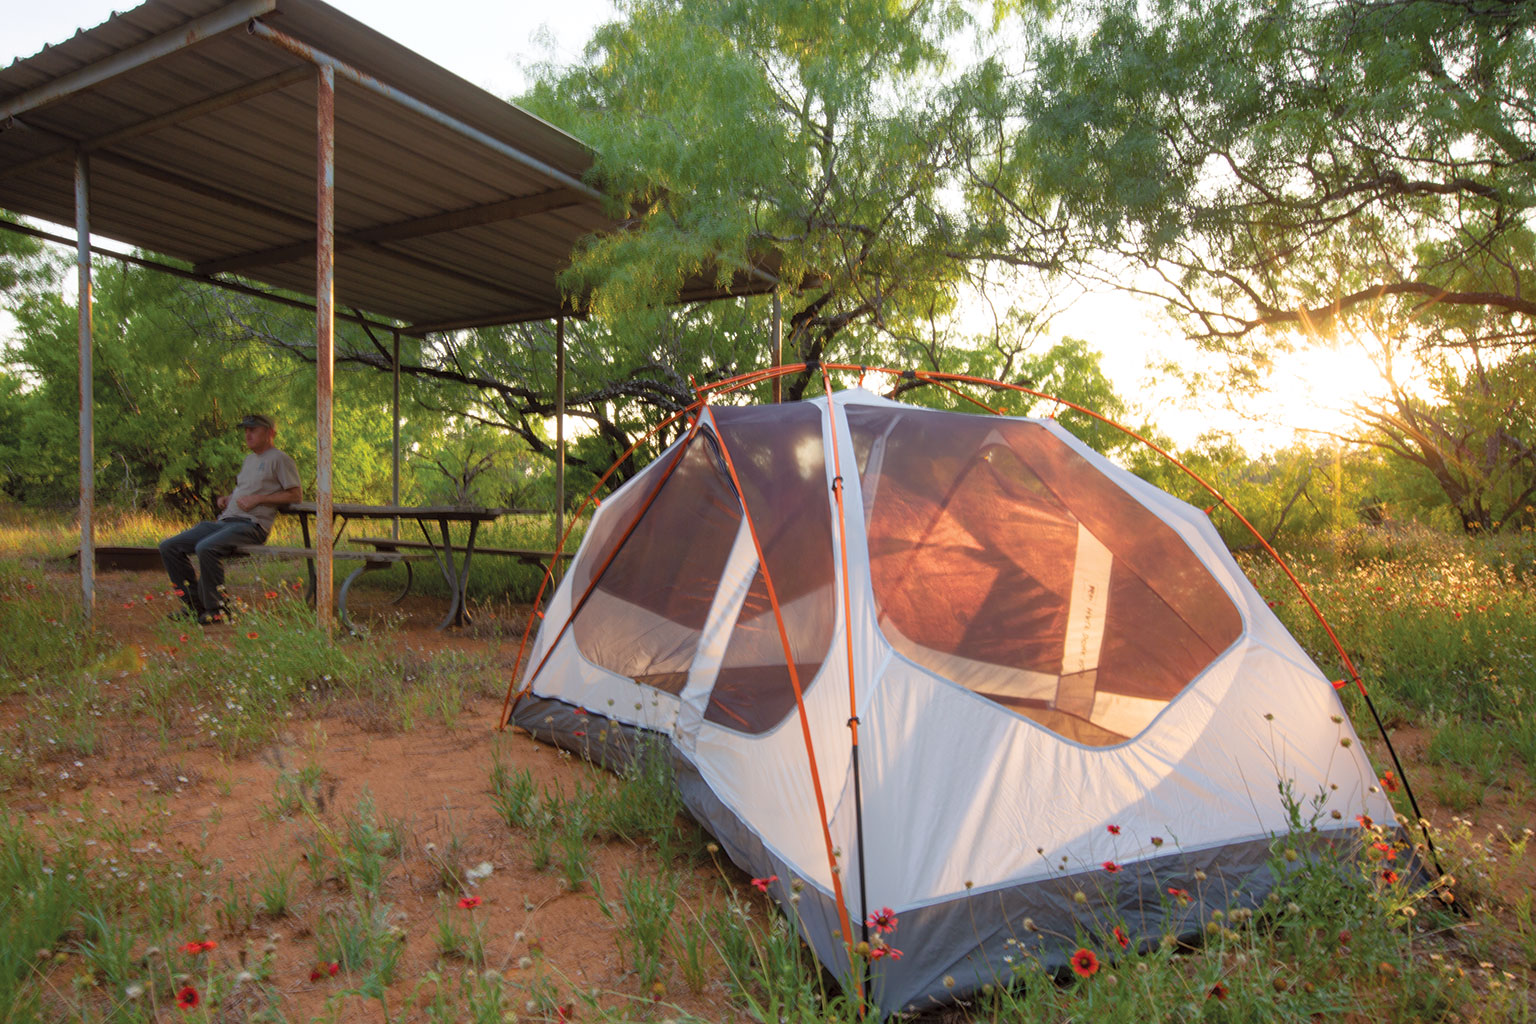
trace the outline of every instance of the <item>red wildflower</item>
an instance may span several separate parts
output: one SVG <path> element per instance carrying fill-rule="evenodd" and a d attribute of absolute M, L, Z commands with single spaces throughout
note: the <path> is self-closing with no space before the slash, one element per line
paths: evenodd
<path fill-rule="evenodd" d="M 1179 888 L 1173 888 L 1171 887 L 1167 889 L 1167 894 L 1176 899 L 1182 904 L 1187 904 L 1190 899 L 1189 891 Z"/>
<path fill-rule="evenodd" d="M 1384 883 L 1389 885 L 1394 884 L 1399 881 L 1399 876 L 1393 869 L 1384 869 L 1380 875 L 1381 879 Z"/>
<path fill-rule="evenodd" d="M 872 913 L 868 916 L 867 923 L 870 927 L 881 933 L 889 933 L 896 929 L 898 919 L 894 911 L 889 906 Z"/>
<path fill-rule="evenodd" d="M 753 878 L 750 883 L 761 892 L 767 893 L 769 884 L 778 881 L 778 877 L 776 874 L 763 878 Z"/>
<path fill-rule="evenodd" d="M 479 895 L 474 896 L 466 896 L 461 898 L 458 902 L 458 906 L 462 909 L 473 909 L 480 906 L 483 901 Z"/>
<path fill-rule="evenodd" d="M 218 943 L 213 940 L 194 940 L 186 943 L 181 947 L 182 951 L 189 954 L 199 954 L 210 951 L 217 948 Z"/>
<path fill-rule="evenodd" d="M 1129 947 L 1129 940 L 1120 926 L 1115 926 L 1112 933 L 1114 938 L 1123 949 Z"/>
<path fill-rule="evenodd" d="M 1225 1000 L 1228 994 L 1228 988 L 1223 984 L 1218 981 L 1209 991 L 1208 998 L 1213 998 L 1219 1001 Z"/>
<path fill-rule="evenodd" d="M 332 962 L 327 965 L 327 972 L 330 976 L 334 976 L 338 974 L 340 969 L 340 965 L 339 962 Z"/>
<path fill-rule="evenodd" d="M 1112 835 L 1119 835 L 1121 831 L 1120 827 L 1114 824 L 1106 825 L 1107 832 Z"/>
<path fill-rule="evenodd" d="M 1396 849 L 1390 844 L 1382 842 L 1377 842 L 1371 845 L 1376 850 L 1383 854 L 1383 857 L 1388 860 L 1395 860 L 1396 854 Z"/>
<path fill-rule="evenodd" d="M 278 596 L 278 592 L 274 590 L 269 590 L 264 593 L 265 598 L 270 599 L 276 598 Z"/>
<path fill-rule="evenodd" d="M 25 590 L 31 591 L 36 589 L 35 583 L 29 582 L 25 584 Z"/>
<path fill-rule="evenodd" d="M 587 732 L 583 731 L 575 731 L 573 734 L 574 737 L 585 737 Z"/>
<path fill-rule="evenodd" d="M 1355 820 L 1363 828 L 1372 828 L 1374 824 L 1373 820 L 1367 815 L 1361 814 L 1363 815 L 1357 815 Z"/>
<path fill-rule="evenodd" d="M 870 952 L 871 961 L 887 957 L 893 960 L 900 960 L 903 954 L 901 950 L 885 945 L 880 945 L 873 948 Z"/>
<path fill-rule="evenodd" d="M 178 641 L 184 644 L 188 642 L 188 634 L 183 633 L 178 636 Z"/>
<path fill-rule="evenodd" d="M 176 1005 L 183 1010 L 189 1010 L 196 1007 L 200 1001 L 199 993 L 195 987 L 188 985 L 180 989 L 177 993 L 177 1000 Z"/>
<path fill-rule="evenodd" d="M 1113 861 L 1105 861 L 1102 866 L 1105 871 L 1112 874 L 1120 872 L 1122 869 L 1120 865 Z"/>
<path fill-rule="evenodd" d="M 578 707 L 573 710 L 572 714 L 579 716 L 584 716 L 588 715 L 587 710 L 583 708 Z"/>
<path fill-rule="evenodd" d="M 1393 772 L 1389 770 L 1379 780 L 1381 787 L 1388 792 L 1396 792 L 1399 788 L 1399 784 L 1395 777 Z"/>
<path fill-rule="evenodd" d="M 1338 941 L 1340 945 L 1346 946 L 1352 941 L 1352 932 L 1348 929 L 1342 929 L 1338 935 Z"/>
<path fill-rule="evenodd" d="M 131 608 L 134 606 L 134 602 L 131 600 L 124 602 L 124 608 Z"/>
<path fill-rule="evenodd" d="M 1160 836 L 1152 836 L 1150 839 L 1151 844 L 1155 847 L 1161 847 L 1165 840 Z"/>
<path fill-rule="evenodd" d="M 335 976 L 339 973 L 340 965 L 338 962 L 326 962 L 322 961 L 310 971 L 309 980 L 312 982 L 318 981 L 327 976 Z"/>
<path fill-rule="evenodd" d="M 1097 972 L 1100 966 L 1097 957 L 1090 949 L 1080 948 L 1070 957 L 1070 964 L 1073 971 L 1083 978 L 1090 977 Z"/>

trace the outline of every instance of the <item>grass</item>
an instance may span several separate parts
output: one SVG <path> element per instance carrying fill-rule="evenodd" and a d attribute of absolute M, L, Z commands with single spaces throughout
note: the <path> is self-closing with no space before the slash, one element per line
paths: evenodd
<path fill-rule="evenodd" d="M 1410 531 L 1388 541 L 1345 534 L 1333 545 L 1293 553 L 1287 560 L 1340 639 L 1388 727 L 1417 727 L 1434 733 L 1426 759 L 1462 777 L 1442 784 L 1454 799 L 1482 803 L 1480 794 L 1496 781 L 1518 773 L 1536 781 L 1536 565 L 1536 536 L 1527 533 L 1480 542 Z M 1244 566 L 1287 627 L 1324 670 L 1344 679 L 1344 662 L 1317 619 L 1271 560 L 1254 556 Z M 1360 694 L 1350 685 L 1342 693 L 1356 723 L 1371 721 Z"/>

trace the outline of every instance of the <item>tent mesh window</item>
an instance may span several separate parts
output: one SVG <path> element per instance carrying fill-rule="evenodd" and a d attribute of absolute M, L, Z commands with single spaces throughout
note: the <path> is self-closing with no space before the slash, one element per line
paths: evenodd
<path fill-rule="evenodd" d="M 595 574 L 601 574 L 592 594 L 572 624 L 579 649 L 591 663 L 676 695 L 683 690 L 716 587 L 740 526 L 740 505 L 713 438 L 702 432 L 694 438 L 669 478 L 665 476 L 672 454 L 665 455 L 603 508 L 606 514 L 594 524 L 588 550 L 573 572 L 574 593 L 585 593 Z M 653 491 L 655 498 L 636 523 L 635 518 Z"/>
<path fill-rule="evenodd" d="M 862 484 L 873 592 L 881 631 L 903 657 L 1078 742 L 1094 746 L 1113 745 L 1137 734 L 1242 632 L 1241 615 L 1175 531 L 1040 424 L 929 411 L 850 406 L 846 411 Z"/>
<path fill-rule="evenodd" d="M 756 529 L 782 617 L 800 686 L 808 690 L 830 648 L 836 615 L 834 553 L 821 409 L 808 404 L 744 408 L 714 408 L 712 412 L 741 483 L 742 496 Z M 705 715 L 708 722 L 756 735 L 775 727 L 795 710 L 795 697 L 780 632 L 760 565 L 734 625 Z"/>

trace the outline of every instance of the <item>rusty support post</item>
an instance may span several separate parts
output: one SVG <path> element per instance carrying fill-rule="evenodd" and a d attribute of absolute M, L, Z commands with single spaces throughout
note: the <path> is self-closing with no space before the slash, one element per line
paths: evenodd
<path fill-rule="evenodd" d="M 82 615 L 87 628 L 92 624 L 94 605 L 94 421 L 92 309 L 93 303 L 89 205 L 89 159 L 84 150 L 77 152 L 74 172 L 76 211 L 78 290 L 79 448 L 80 567 L 82 591 Z"/>
<path fill-rule="evenodd" d="M 334 71 L 330 66 L 318 65 L 316 83 L 317 147 L 316 277 L 317 474 L 316 547 L 316 608 L 318 625 L 328 633 L 332 627 L 333 573 L 333 435 L 334 303 L 335 94 Z"/>
<path fill-rule="evenodd" d="M 556 464 L 555 539 L 551 550 L 559 550 L 561 541 L 564 535 L 565 469 L 566 450 L 564 431 L 565 393 L 565 318 L 561 316 L 556 318 L 556 383 L 555 406 L 557 455 Z M 551 567 L 552 576 L 557 582 L 561 577 L 561 559 L 555 558 Z"/>
<path fill-rule="evenodd" d="M 783 365 L 782 339 L 782 303 L 776 288 L 771 295 L 771 355 L 773 368 L 777 368 Z M 772 380 L 772 400 L 776 405 L 782 401 L 782 375 L 775 375 Z"/>
<path fill-rule="evenodd" d="M 392 366 L 392 504 L 398 507 L 400 502 L 400 330 L 393 330 Z M 392 520 L 392 538 L 399 539 L 400 519 L 397 517 Z"/>

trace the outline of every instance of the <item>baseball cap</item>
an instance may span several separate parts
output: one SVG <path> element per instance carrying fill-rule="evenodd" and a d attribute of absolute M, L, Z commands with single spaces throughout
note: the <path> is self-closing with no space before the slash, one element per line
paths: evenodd
<path fill-rule="evenodd" d="M 248 414 L 239 422 L 238 426 L 242 428 L 265 427 L 270 429 L 276 427 L 271 417 L 260 414 Z"/>

